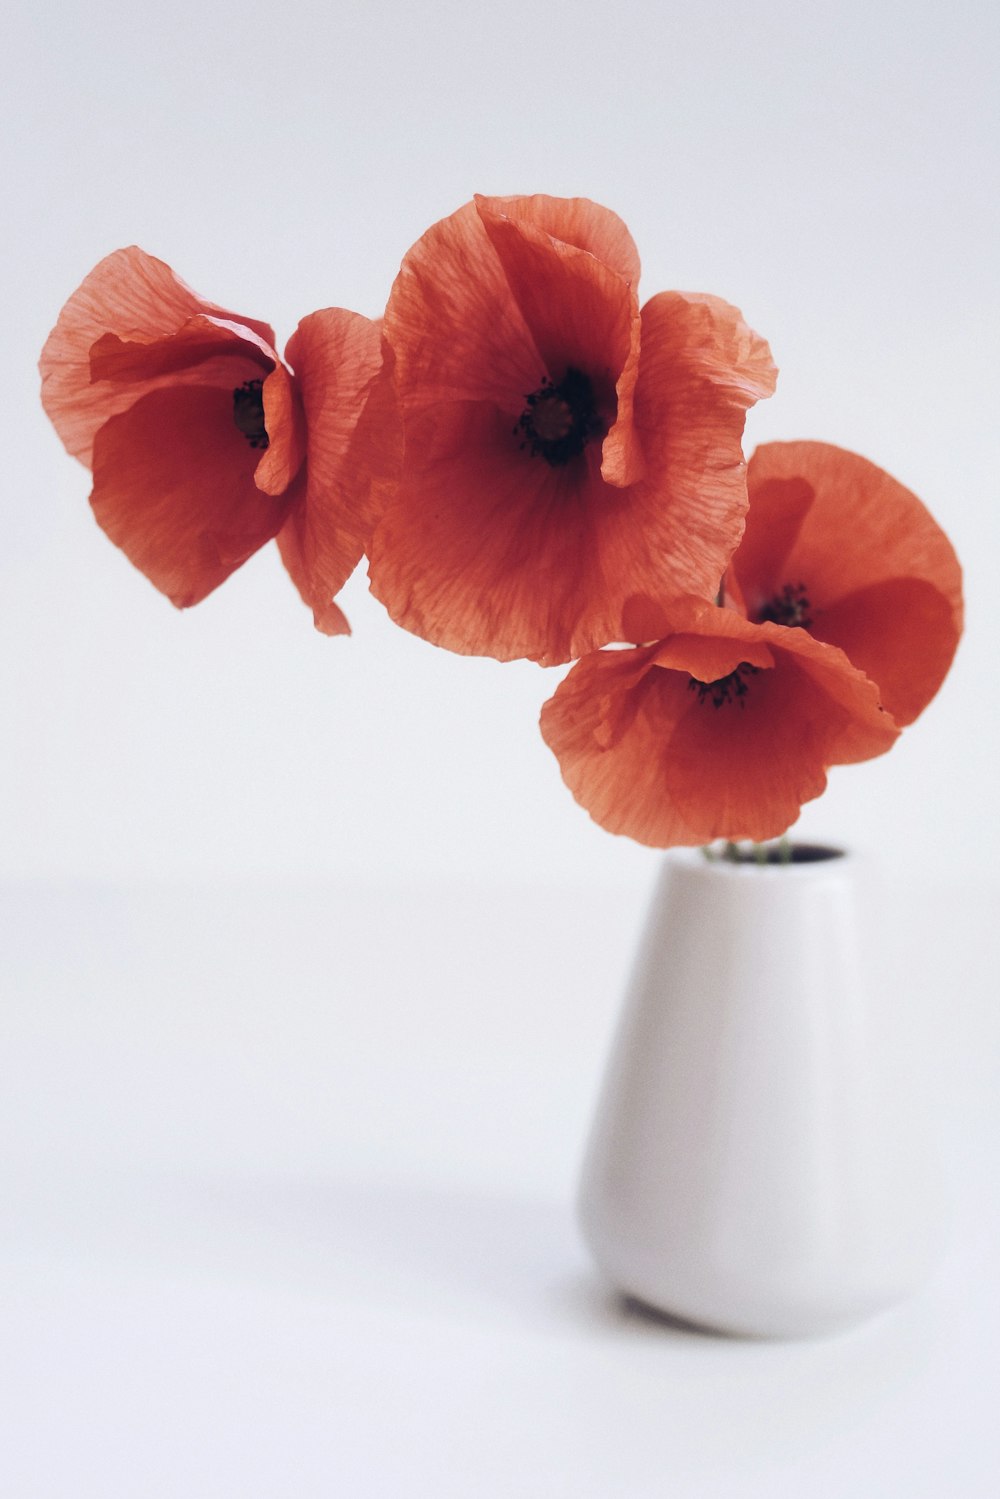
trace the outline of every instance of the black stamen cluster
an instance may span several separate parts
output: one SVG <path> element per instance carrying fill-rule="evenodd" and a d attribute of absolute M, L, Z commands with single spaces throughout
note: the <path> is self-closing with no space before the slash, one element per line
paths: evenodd
<path fill-rule="evenodd" d="M 790 627 L 810 628 L 813 622 L 809 612 L 811 607 L 804 582 L 793 584 L 785 584 L 780 592 L 769 601 L 759 615 L 759 621 L 767 621 Z"/>
<path fill-rule="evenodd" d="M 526 406 L 512 433 L 521 439 L 519 448 L 528 450 L 532 456 L 539 456 L 552 466 L 560 466 L 579 456 L 590 439 L 604 433 L 604 424 L 598 412 L 592 384 L 588 375 L 571 366 L 557 385 L 544 375 L 540 388 L 526 396 Z"/>
<path fill-rule="evenodd" d="M 744 699 L 748 691 L 747 677 L 758 674 L 760 669 L 747 662 L 741 662 L 733 671 L 723 677 L 707 683 L 700 681 L 692 676 L 689 680 L 688 689 L 697 692 L 699 704 L 710 698 L 714 708 L 718 709 L 731 701 L 737 702 L 741 710 L 745 708 Z"/>
<path fill-rule="evenodd" d="M 269 445 L 269 438 L 265 426 L 264 409 L 262 393 L 263 379 L 259 378 L 247 381 L 233 391 L 233 415 L 235 424 L 253 449 L 266 449 Z"/>

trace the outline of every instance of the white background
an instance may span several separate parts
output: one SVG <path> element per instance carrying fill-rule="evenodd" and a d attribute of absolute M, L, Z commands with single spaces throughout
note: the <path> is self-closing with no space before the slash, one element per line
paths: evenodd
<path fill-rule="evenodd" d="M 994 4 L 607 1 L 348 5 L 47 0 L 6 10 L 2 46 L 3 539 L 0 582 L 0 1487 L 12 1499 L 373 1499 L 992 1499 L 997 1491 L 997 1029 L 995 991 L 998 493 L 998 47 Z M 537 710 L 562 673 L 448 656 L 392 627 L 358 575 L 343 597 L 354 637 L 320 638 L 269 547 L 197 609 L 180 615 L 110 546 L 89 515 L 87 473 L 64 454 L 39 407 L 35 360 L 64 299 L 108 250 L 138 242 L 212 300 L 273 323 L 283 343 L 305 312 L 334 303 L 377 315 L 408 244 L 476 192 L 585 194 L 621 213 L 640 247 L 645 295 L 673 286 L 726 296 L 770 342 L 782 371 L 776 396 L 750 413 L 747 442 L 812 437 L 859 450 L 921 494 L 953 539 L 967 571 L 968 633 L 941 696 L 883 760 L 840 770 L 800 823 L 807 835 L 880 849 L 888 914 L 879 929 L 881 989 L 898 1007 L 903 1066 L 934 1064 L 928 1094 L 957 1200 L 950 1260 L 922 1298 L 851 1336 L 813 1345 L 729 1344 L 634 1319 L 601 1293 L 574 1234 L 567 1202 L 591 1100 L 658 855 L 600 832 L 573 803 L 537 730 Z"/>
<path fill-rule="evenodd" d="M 770 342 L 782 371 L 776 396 L 750 413 L 747 441 L 814 437 L 859 450 L 924 497 L 952 537 L 967 570 L 969 633 L 941 697 L 884 760 L 840 770 L 801 824 L 807 833 L 886 847 L 902 868 L 931 855 L 938 871 L 960 874 L 993 862 L 1000 702 L 991 619 L 998 552 L 997 25 L 994 5 L 907 3 L 563 3 L 361 5 L 38 2 L 8 18 L 4 68 L 4 535 L 1 562 L 0 872 L 15 875 L 137 874 L 523 877 L 648 882 L 656 856 L 597 830 L 574 804 L 536 730 L 537 709 L 562 673 L 449 657 L 392 627 L 358 575 L 345 597 L 353 639 L 319 639 L 269 547 L 198 609 L 180 616 L 111 547 L 89 516 L 87 473 L 64 455 L 38 406 L 35 360 L 63 301 L 102 254 L 132 242 L 163 258 L 204 295 L 273 323 L 283 341 L 304 313 L 331 303 L 378 315 L 403 252 L 429 224 L 478 192 L 584 194 L 619 211 L 637 238 L 646 295 L 670 287 L 713 291 L 736 303 Z"/>

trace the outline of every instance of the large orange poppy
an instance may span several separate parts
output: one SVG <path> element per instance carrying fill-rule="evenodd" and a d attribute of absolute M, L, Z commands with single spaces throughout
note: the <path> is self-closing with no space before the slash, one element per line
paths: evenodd
<path fill-rule="evenodd" d="M 961 633 L 963 612 L 961 570 L 951 543 L 919 499 L 888 474 L 856 454 L 817 441 L 766 444 L 755 451 L 748 468 L 749 511 L 745 533 L 726 579 L 726 593 L 753 620 L 801 626 L 818 639 L 839 646 L 879 687 L 882 702 L 901 726 L 913 721 L 937 692 L 951 663 Z"/>
<path fill-rule="evenodd" d="M 622 637 L 622 606 L 633 593 L 668 599 L 686 593 L 712 597 L 741 533 L 747 501 L 741 439 L 747 407 L 773 390 L 776 374 L 767 344 L 749 329 L 736 309 L 710 295 L 663 292 L 638 308 L 638 252 L 618 217 L 587 200 L 537 196 L 476 199 L 431 228 L 405 256 L 385 313 L 385 334 L 393 349 L 406 446 L 400 485 L 375 532 L 370 555 L 371 588 L 399 624 L 453 651 L 558 663 Z"/>
<path fill-rule="evenodd" d="M 576 664 L 542 710 L 541 728 L 575 797 L 601 826 L 653 846 L 698 845 L 718 838 L 764 840 L 785 833 L 805 803 L 824 791 L 828 766 L 868 759 L 887 751 L 901 732 L 879 703 L 878 689 L 839 649 L 815 640 L 806 630 L 750 621 L 734 610 L 689 597 L 662 610 L 663 638 L 652 645 L 591 653 Z"/>
<path fill-rule="evenodd" d="M 276 536 L 286 566 L 321 631 L 335 635 L 349 628 L 333 598 L 364 553 L 396 455 L 395 419 L 378 323 L 341 309 L 327 309 L 303 319 L 280 361 L 270 326 L 226 311 L 196 295 L 162 262 L 134 247 L 117 251 L 100 262 L 66 304 L 40 358 L 43 403 L 67 449 L 93 471 L 91 502 L 100 525 L 138 568 L 180 608 L 197 603 L 271 538 Z"/>

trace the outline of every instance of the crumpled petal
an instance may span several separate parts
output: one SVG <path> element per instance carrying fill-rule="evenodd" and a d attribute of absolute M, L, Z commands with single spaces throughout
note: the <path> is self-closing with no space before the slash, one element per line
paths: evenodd
<path fill-rule="evenodd" d="M 179 607 L 191 606 L 205 597 L 279 530 L 287 514 L 287 500 L 262 494 L 253 480 L 259 453 L 250 447 L 232 420 L 232 392 L 184 385 L 151 391 L 125 411 L 104 421 L 94 440 L 92 507 L 101 527 L 150 581 Z"/>
<path fill-rule="evenodd" d="M 391 374 L 391 353 L 383 344 L 379 323 L 342 309 L 326 309 L 302 319 L 286 350 L 302 399 L 308 444 L 304 484 L 277 539 L 282 558 L 305 603 L 313 609 L 316 627 L 326 634 L 349 633 L 348 622 L 333 600 L 361 559 L 398 474 L 401 436 Z"/>
<path fill-rule="evenodd" d="M 105 334 L 92 345 L 90 353 L 91 382 L 114 381 L 121 385 L 142 386 L 133 396 L 143 395 L 166 378 L 175 384 L 179 375 L 196 376 L 196 383 L 233 385 L 233 359 L 246 361 L 247 378 L 266 376 L 277 360 L 275 352 L 251 330 L 227 321 L 200 315 L 187 321 L 177 332 L 155 339 L 123 339 L 114 334 Z"/>
<path fill-rule="evenodd" d="M 962 631 L 963 613 L 961 570 L 951 543 L 921 501 L 896 480 L 861 456 L 822 442 L 793 442 L 765 444 L 753 454 L 748 471 L 750 507 L 745 536 L 733 559 L 731 574 L 752 619 L 761 616 L 786 585 L 801 586 L 809 601 L 809 634 L 839 647 L 880 687 L 883 704 L 901 726 L 913 721 L 937 692 L 951 663 Z"/>
<path fill-rule="evenodd" d="M 625 249 L 614 235 L 601 235 L 604 217 L 616 218 L 598 206 L 571 199 L 576 212 L 556 215 L 552 199 L 501 200 L 476 198 L 476 206 L 514 298 L 540 357 L 535 382 L 522 396 L 539 387 L 544 376 L 556 383 L 570 367 L 587 373 L 611 419 L 602 447 L 602 478 L 619 488 L 640 479 L 645 467 L 641 448 L 633 432 L 632 405 L 640 353 L 640 320 L 637 290 L 638 260 L 635 256 L 635 276 L 628 280 L 594 253 L 589 246 L 610 239 L 617 259 Z M 572 229 L 589 243 L 585 246 L 553 237 L 552 230 L 561 219 L 568 229 L 572 217 Z"/>
<path fill-rule="evenodd" d="M 728 560 L 741 537 L 747 508 L 745 469 L 741 442 L 747 406 L 773 392 L 777 373 L 766 342 L 751 331 L 738 311 L 720 299 L 704 295 L 668 292 L 654 297 L 642 308 L 642 346 L 635 400 L 635 422 L 646 456 L 646 477 L 627 491 L 628 505 L 608 506 L 602 520 L 609 549 L 629 560 L 621 578 L 630 584 L 621 603 L 621 629 L 606 639 L 635 639 L 634 630 L 645 631 L 654 604 L 691 593 L 714 598 Z M 646 601 L 639 616 L 637 606 L 643 596 Z"/>
<path fill-rule="evenodd" d="M 540 194 L 503 197 L 476 195 L 475 202 L 479 211 L 507 217 L 514 223 L 529 226 L 566 246 L 586 251 L 634 286 L 639 281 L 640 263 L 637 248 L 623 220 L 612 211 L 585 198 L 563 198 Z"/>
<path fill-rule="evenodd" d="M 397 490 L 373 536 L 370 554 L 371 589 L 398 622 L 427 639 L 461 654 L 482 654 L 486 641 L 498 660 L 531 657 L 542 647 L 563 661 L 589 644 L 590 633 L 580 633 L 580 617 L 602 580 L 590 504 L 579 494 L 576 473 L 529 460 L 511 442 L 509 420 L 490 403 L 457 402 L 426 412 L 409 426 L 404 471 Z M 575 524 L 566 525 L 569 511 L 575 512 Z"/>
<path fill-rule="evenodd" d="M 785 832 L 804 803 L 823 792 L 827 766 L 873 757 L 889 749 L 900 731 L 880 706 L 876 687 L 839 651 L 812 639 L 805 631 L 747 621 L 734 612 L 695 599 L 671 605 L 672 632 L 663 642 L 633 649 L 595 652 L 577 663 L 542 710 L 541 729 L 573 794 L 601 826 L 653 846 L 697 845 L 717 838 L 765 840 Z M 735 672 L 744 691 L 732 686 L 717 707 L 710 687 Z"/>
<path fill-rule="evenodd" d="M 236 371 L 231 386 L 267 370 L 261 349 L 273 349 L 274 335 L 270 325 L 232 313 L 199 297 L 164 263 L 135 246 L 111 253 L 94 268 L 65 305 L 40 357 L 43 405 L 68 451 L 90 467 L 95 433 L 102 424 L 160 385 L 183 383 L 225 383 L 217 368 L 210 368 L 211 354 L 190 363 L 188 347 L 181 367 L 158 370 L 153 362 L 145 384 L 137 380 L 136 361 L 141 362 L 143 347 L 174 338 L 194 319 L 197 338 L 206 339 L 204 318 L 230 325 L 219 342 L 241 355 L 250 373 Z M 117 353 L 134 364 L 128 379 L 112 378 L 112 340 L 134 347 Z M 92 374 L 91 357 L 96 344 L 97 378 Z"/>
<path fill-rule="evenodd" d="M 306 423 L 301 397 L 284 365 L 280 363 L 265 378 L 261 393 L 268 444 L 255 468 L 255 483 L 260 490 L 271 495 L 281 495 L 288 490 L 301 468 L 305 458 L 307 440 Z"/>
<path fill-rule="evenodd" d="M 491 401 L 515 420 L 523 408 L 525 394 L 537 387 L 540 358 L 473 202 L 433 226 L 408 250 L 391 290 L 384 317 L 385 335 L 394 352 L 397 388 L 404 418 L 426 407 L 458 400 Z"/>

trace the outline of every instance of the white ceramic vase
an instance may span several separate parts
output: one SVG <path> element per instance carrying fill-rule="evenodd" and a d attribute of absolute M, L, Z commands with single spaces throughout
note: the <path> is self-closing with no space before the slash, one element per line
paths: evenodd
<path fill-rule="evenodd" d="M 610 1062 L 585 1163 L 580 1202 L 583 1233 L 600 1268 L 619 1291 L 679 1319 L 734 1334 L 780 1337 L 819 1334 L 862 1319 L 911 1292 L 925 1277 L 941 1244 L 940 1202 L 926 1153 L 883 1047 L 874 1042 L 867 966 L 859 942 L 856 856 L 801 848 L 792 864 L 735 863 L 684 850 L 667 856 Z"/>

